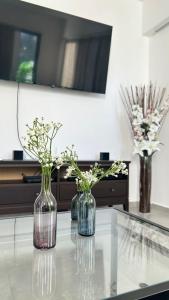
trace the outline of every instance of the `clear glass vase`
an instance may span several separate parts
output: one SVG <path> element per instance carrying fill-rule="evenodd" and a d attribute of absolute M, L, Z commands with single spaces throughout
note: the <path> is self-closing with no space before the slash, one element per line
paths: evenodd
<path fill-rule="evenodd" d="M 81 194 L 81 195 L 78 202 L 78 232 L 80 235 L 87 236 L 91 236 L 95 234 L 95 222 L 96 208 L 96 204 L 95 199 L 91 193 L 91 191 L 86 191 Z"/>
<path fill-rule="evenodd" d="M 78 217 L 78 202 L 80 197 L 82 193 L 81 191 L 77 191 L 77 193 L 73 198 L 71 204 L 71 218 L 73 221 L 77 221 Z"/>
<path fill-rule="evenodd" d="M 34 228 L 33 239 L 34 247 L 38 249 L 49 249 L 55 247 L 56 243 L 56 234 L 57 212 L 57 204 L 56 200 L 51 191 L 51 172 L 48 172 L 48 170 L 42 170 L 42 174 L 41 191 L 34 203 Z"/>

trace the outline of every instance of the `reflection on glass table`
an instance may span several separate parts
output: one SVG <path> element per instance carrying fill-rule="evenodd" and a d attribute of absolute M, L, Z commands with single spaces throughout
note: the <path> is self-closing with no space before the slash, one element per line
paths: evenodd
<path fill-rule="evenodd" d="M 56 287 L 56 266 L 55 261 L 56 263 L 55 257 L 55 253 L 54 249 L 52 249 L 48 251 L 40 251 L 35 249 L 34 252 L 33 256 L 32 273 L 32 293 L 35 299 L 52 299 L 55 293 Z"/>
<path fill-rule="evenodd" d="M 78 300 L 121 299 L 140 299 L 157 291 L 157 287 L 160 292 L 169 287 L 169 243 L 169 232 L 165 229 L 152 224 L 126 213 L 111 209 L 98 209 L 96 216 L 96 232 L 95 236 L 89 237 L 83 237 L 78 235 L 77 230 L 77 222 L 71 222 L 70 213 L 58 213 L 58 219 L 57 240 L 56 247 L 48 251 L 43 251 L 35 250 L 32 245 L 32 238 L 33 220 L 32 216 L 28 216 L 15 218 L 0 219 L 0 299 L 7 300 L 23 300 L 41 299 L 50 300 L 59 299 Z"/>

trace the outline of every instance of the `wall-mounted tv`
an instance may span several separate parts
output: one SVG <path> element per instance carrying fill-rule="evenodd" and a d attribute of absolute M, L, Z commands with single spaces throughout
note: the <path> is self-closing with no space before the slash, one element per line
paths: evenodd
<path fill-rule="evenodd" d="M 32 84 L 44 85 L 98 93 L 105 93 L 112 30 L 112 26 L 107 25 L 71 15 L 18 0 L 0 0 L 0 79 Z"/>

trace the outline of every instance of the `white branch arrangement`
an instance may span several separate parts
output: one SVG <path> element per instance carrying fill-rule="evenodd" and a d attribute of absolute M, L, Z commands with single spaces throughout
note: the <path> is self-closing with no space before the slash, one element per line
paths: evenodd
<path fill-rule="evenodd" d="M 125 108 L 128 115 L 132 130 L 134 141 L 134 153 L 142 156 L 150 156 L 157 151 L 159 151 L 160 140 L 159 139 L 159 133 L 162 126 L 167 115 L 169 108 L 169 98 L 166 94 L 166 88 L 161 89 L 154 86 L 151 83 L 147 86 L 136 86 L 134 89 L 132 86 L 129 88 L 125 88 L 121 87 L 120 94 Z"/>

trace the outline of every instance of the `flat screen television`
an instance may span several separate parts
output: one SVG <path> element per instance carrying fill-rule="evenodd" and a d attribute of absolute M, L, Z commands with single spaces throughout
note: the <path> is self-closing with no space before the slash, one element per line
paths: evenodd
<path fill-rule="evenodd" d="M 64 13 L 22 1 L 16 0 L 0 0 L 0 79 L 32 84 L 45 85 L 53 87 L 67 88 L 76 90 L 100 93 L 105 93 L 112 31 L 112 26 L 107 25 Z"/>

